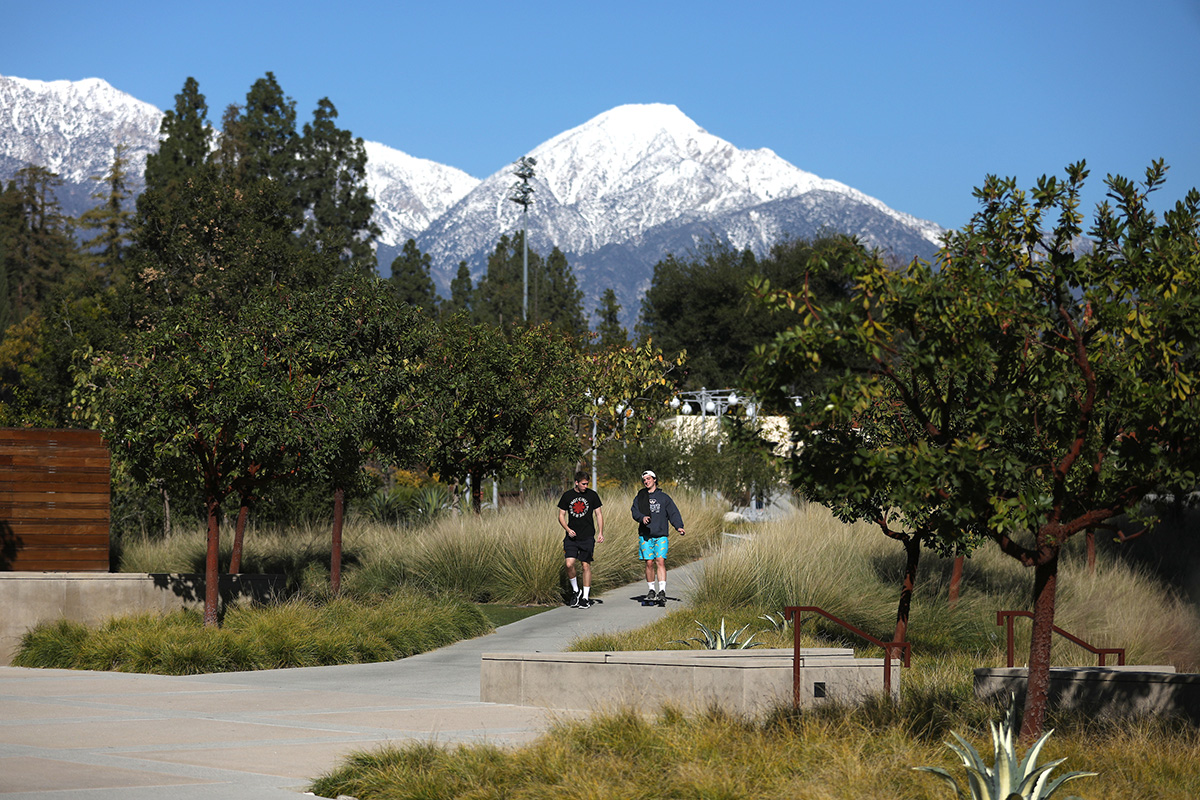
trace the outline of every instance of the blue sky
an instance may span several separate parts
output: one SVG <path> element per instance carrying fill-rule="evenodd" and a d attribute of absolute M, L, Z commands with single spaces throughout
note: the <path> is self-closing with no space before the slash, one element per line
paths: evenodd
<path fill-rule="evenodd" d="M 1091 167 L 1088 208 L 1101 198 L 1107 172 L 1140 178 L 1151 159 L 1163 157 L 1172 168 L 1158 207 L 1200 185 L 1200 0 L 1042 0 L 1038 2 L 738 2 L 570 2 L 316 2 L 100 3 L 39 1 L 6 4 L 0 50 L 0 74 L 42 80 L 103 78 L 121 90 L 166 110 L 188 75 L 197 78 L 215 124 L 227 104 L 241 102 L 253 81 L 272 70 L 305 121 L 321 96 L 335 102 L 342 126 L 367 139 L 486 177 L 551 137 L 621 103 L 672 102 L 701 126 L 741 148 L 767 147 L 802 169 L 848 184 L 898 209 L 952 228 L 963 225 L 977 208 L 971 192 L 988 173 L 1016 176 L 1023 187 L 1082 158 Z"/>

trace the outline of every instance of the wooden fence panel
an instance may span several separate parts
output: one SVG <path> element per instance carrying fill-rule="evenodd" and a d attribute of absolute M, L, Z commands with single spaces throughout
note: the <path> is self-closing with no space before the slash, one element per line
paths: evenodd
<path fill-rule="evenodd" d="M 0 571 L 109 571 L 110 461 L 108 449 L 99 432 L 78 430 L 14 429 L 0 429 Z"/>

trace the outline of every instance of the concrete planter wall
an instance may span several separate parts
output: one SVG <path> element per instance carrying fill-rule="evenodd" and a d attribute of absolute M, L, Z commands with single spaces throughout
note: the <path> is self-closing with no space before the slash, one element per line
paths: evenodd
<path fill-rule="evenodd" d="M 0 665 L 9 665 L 24 633 L 38 624 L 63 619 L 93 625 L 115 616 L 144 613 L 163 614 L 185 608 L 203 608 L 204 580 L 202 575 L 177 574 L 0 572 Z M 267 575 L 221 575 L 219 588 L 223 603 L 268 600 L 283 589 L 283 576 Z"/>
<path fill-rule="evenodd" d="M 1050 707 L 1077 710 L 1105 719 L 1128 718 L 1149 714 L 1181 714 L 1200 725 L 1200 674 L 1180 674 L 1171 665 L 1127 665 L 1119 667 L 1070 667 L 1052 668 L 1048 703 Z M 1027 686 L 1028 672 L 1026 668 L 993 668 L 974 670 L 974 688 L 976 696 L 984 699 L 1007 698 L 1010 693 L 1016 694 L 1019 703 L 1023 703 Z"/>
<path fill-rule="evenodd" d="M 630 651 L 624 652 L 483 654 L 481 672 L 481 701 L 565 709 L 609 708 L 627 706 L 656 709 L 667 703 L 689 710 L 701 710 L 713 706 L 737 714 L 760 716 L 779 706 L 793 703 L 792 649 L 710 651 Z M 883 659 L 856 658 L 850 648 L 802 649 L 800 705 L 807 706 L 830 702 L 854 703 L 883 690 Z M 898 691 L 900 667 L 894 665 L 892 686 Z"/>

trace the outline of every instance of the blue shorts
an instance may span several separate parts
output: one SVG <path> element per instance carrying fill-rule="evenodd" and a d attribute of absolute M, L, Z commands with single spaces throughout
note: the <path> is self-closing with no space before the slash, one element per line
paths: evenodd
<path fill-rule="evenodd" d="M 668 538 L 667 536 L 653 538 L 645 537 L 640 537 L 638 550 L 640 560 L 652 560 L 658 558 L 666 558 L 668 553 Z"/>

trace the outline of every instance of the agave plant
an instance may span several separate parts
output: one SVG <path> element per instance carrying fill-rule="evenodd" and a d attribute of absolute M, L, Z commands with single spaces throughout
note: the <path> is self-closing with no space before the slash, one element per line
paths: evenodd
<path fill-rule="evenodd" d="M 1032 746 L 1023 758 L 1019 758 L 1016 749 L 1017 726 L 1015 696 L 1013 696 L 1003 722 L 991 724 L 994 753 L 994 766 L 989 768 L 972 745 L 956 733 L 951 732 L 958 743 L 946 743 L 961 759 L 967 771 L 969 794 L 947 770 L 937 767 L 913 767 L 918 771 L 928 772 L 945 780 L 953 789 L 958 800 L 1043 800 L 1050 797 L 1068 781 L 1096 775 L 1098 773 L 1074 771 L 1050 780 L 1050 772 L 1066 760 L 1059 759 L 1039 765 L 1036 761 L 1041 749 L 1053 731 L 1047 731 Z"/>
<path fill-rule="evenodd" d="M 748 624 L 728 635 L 726 633 L 725 621 L 722 617 L 719 631 L 711 629 L 697 620 L 696 623 L 703 637 L 693 637 L 687 640 L 674 640 L 669 643 L 677 643 L 690 645 L 694 642 L 700 645 L 700 649 L 716 650 L 735 649 L 746 649 L 761 646 L 761 643 L 752 642 L 755 633 L 744 639 L 740 638 L 751 625 Z"/>

